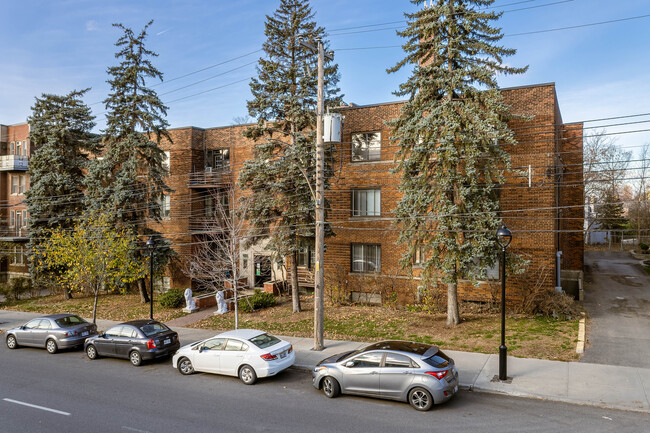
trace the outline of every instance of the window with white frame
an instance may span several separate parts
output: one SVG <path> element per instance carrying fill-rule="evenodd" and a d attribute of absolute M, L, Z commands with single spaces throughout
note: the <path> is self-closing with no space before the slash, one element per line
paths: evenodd
<path fill-rule="evenodd" d="M 169 175 L 170 169 L 170 153 L 169 151 L 165 151 L 164 154 L 165 156 L 162 162 L 162 165 L 163 167 L 167 172 Z"/>
<path fill-rule="evenodd" d="M 157 292 L 164 293 L 170 290 L 171 286 L 171 281 L 169 276 L 161 276 L 163 277 L 155 278 L 154 276 L 154 288 Z"/>
<path fill-rule="evenodd" d="M 15 155 L 19 155 L 18 156 L 22 155 L 22 146 L 23 148 L 21 141 L 16 141 L 15 146 Z"/>
<path fill-rule="evenodd" d="M 11 141 L 13 142 L 10 142 L 10 154 L 13 155 L 15 154 L 15 142 Z"/>
<path fill-rule="evenodd" d="M 11 264 L 16 265 L 23 265 L 25 262 L 25 251 L 23 246 L 14 246 L 13 248 L 13 252 L 11 260 Z"/>
<path fill-rule="evenodd" d="M 374 244 L 351 244 L 351 271 L 360 273 L 379 272 L 381 271 L 381 246 Z"/>
<path fill-rule="evenodd" d="M 426 252 L 426 247 L 423 245 L 419 245 L 421 246 L 416 247 L 414 256 L 413 257 L 413 263 L 415 267 L 423 267 L 427 259 Z"/>
<path fill-rule="evenodd" d="M 19 178 L 19 194 L 24 194 L 24 193 L 26 190 L 26 182 L 27 176 L 23 175 L 20 175 Z"/>
<path fill-rule="evenodd" d="M 11 194 L 18 194 L 18 192 L 19 176 L 15 175 L 12 175 L 11 178 Z"/>
<path fill-rule="evenodd" d="M 28 219 L 27 216 L 27 210 L 23 210 L 22 213 L 22 225 L 23 227 L 27 226 Z"/>
<path fill-rule="evenodd" d="M 16 215 L 14 210 L 11 210 L 10 213 L 9 225 L 10 227 L 14 227 L 15 225 L 15 215 Z"/>
<path fill-rule="evenodd" d="M 375 161 L 381 159 L 381 132 L 368 132 L 366 133 L 358 133 L 352 134 L 352 162 L 367 161 Z"/>
<path fill-rule="evenodd" d="M 315 261 L 315 256 L 314 249 L 310 248 L 303 248 L 298 251 L 297 256 L 297 266 L 306 267 L 312 269 L 314 265 Z"/>
<path fill-rule="evenodd" d="M 375 189 L 358 189 L 352 191 L 352 216 L 380 216 L 381 190 L 377 188 Z"/>
<path fill-rule="evenodd" d="M 161 199 L 160 206 L 161 207 L 160 214 L 162 218 L 168 218 L 170 217 L 171 205 L 171 195 L 166 193 L 167 194 L 163 194 Z"/>

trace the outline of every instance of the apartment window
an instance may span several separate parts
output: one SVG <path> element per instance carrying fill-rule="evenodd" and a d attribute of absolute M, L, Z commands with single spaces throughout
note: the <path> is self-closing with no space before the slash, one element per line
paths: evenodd
<path fill-rule="evenodd" d="M 24 228 L 27 224 L 27 210 L 23 210 L 22 213 L 22 225 Z"/>
<path fill-rule="evenodd" d="M 10 216 L 9 225 L 10 227 L 14 227 L 15 225 L 15 211 L 13 210 L 10 211 Z"/>
<path fill-rule="evenodd" d="M 352 191 L 352 216 L 380 216 L 381 189 L 360 189 Z"/>
<path fill-rule="evenodd" d="M 26 140 L 24 141 L 23 142 L 23 154 L 24 156 L 28 156 L 29 154 L 28 146 L 29 142 L 30 141 Z"/>
<path fill-rule="evenodd" d="M 19 193 L 23 195 L 26 190 L 26 176 L 22 175 L 20 175 L 19 177 L 18 175 L 19 185 Z"/>
<path fill-rule="evenodd" d="M 352 134 L 352 162 L 363 161 L 369 161 L 380 160 L 381 144 L 381 136 L 380 132 L 372 132 L 368 133 L 360 133 Z"/>
<path fill-rule="evenodd" d="M 165 156 L 162 162 L 162 165 L 163 167 L 167 172 L 169 175 L 170 169 L 170 153 L 169 151 L 165 151 L 164 154 Z"/>
<path fill-rule="evenodd" d="M 11 262 L 14 265 L 23 265 L 25 262 L 25 253 L 24 248 L 23 246 L 17 247 L 19 246 L 14 246 L 13 248 L 13 252 Z"/>
<path fill-rule="evenodd" d="M 16 141 L 15 146 L 15 155 L 22 155 L 22 145 L 20 141 Z"/>
<path fill-rule="evenodd" d="M 169 218 L 170 216 L 171 202 L 171 198 L 170 194 L 163 194 L 161 201 L 161 217 L 165 218 Z"/>
<path fill-rule="evenodd" d="M 351 244 L 351 257 L 352 261 L 351 266 L 351 271 L 363 273 L 366 272 L 380 272 L 381 252 L 381 246 L 372 244 Z"/>
<path fill-rule="evenodd" d="M 170 290 L 171 286 L 171 281 L 170 277 L 166 276 L 165 276 L 158 278 L 154 278 L 154 288 L 157 292 L 162 293 L 164 293 Z"/>
<path fill-rule="evenodd" d="M 224 170 L 230 167 L 229 159 L 230 151 L 229 148 L 210 150 L 207 151 L 207 167 L 208 167 L 214 170 Z"/>
<path fill-rule="evenodd" d="M 20 211 L 16 211 L 15 218 L 15 225 L 17 228 L 21 228 L 23 226 L 22 217 L 22 212 Z"/>
<path fill-rule="evenodd" d="M 10 142 L 10 154 L 13 155 L 15 154 L 15 142 L 11 141 L 13 142 Z"/>
<path fill-rule="evenodd" d="M 315 254 L 313 248 L 303 248 L 298 251 L 297 258 L 297 265 L 302 267 L 306 267 L 312 269 L 315 262 Z"/>
<path fill-rule="evenodd" d="M 18 190 L 19 176 L 13 175 L 11 177 L 11 194 L 18 194 Z"/>
<path fill-rule="evenodd" d="M 413 258 L 413 262 L 415 267 L 423 267 L 427 259 L 425 251 L 425 246 L 421 245 L 416 248 L 415 253 Z"/>

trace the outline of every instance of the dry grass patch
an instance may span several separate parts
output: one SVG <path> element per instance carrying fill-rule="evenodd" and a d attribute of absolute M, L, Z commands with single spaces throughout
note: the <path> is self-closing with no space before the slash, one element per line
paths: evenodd
<path fill-rule="evenodd" d="M 94 297 L 77 295 L 74 299 L 64 300 L 60 294 L 42 297 L 1 304 L 0 309 L 40 313 L 44 314 L 73 313 L 88 319 L 92 318 Z M 144 304 L 140 302 L 140 296 L 136 294 L 104 294 L 99 296 L 97 310 L 97 319 L 123 321 L 148 318 L 150 311 L 150 303 Z M 167 321 L 185 315 L 180 309 L 173 309 L 162 307 L 154 299 L 154 319 L 162 321 Z"/>
<path fill-rule="evenodd" d="M 463 321 L 458 327 L 446 327 L 446 315 L 378 307 L 358 306 L 325 307 L 325 339 L 360 341 L 366 342 L 384 339 L 405 339 L 435 344 L 445 349 L 485 353 L 497 353 L 500 342 L 500 318 L 498 314 L 482 312 L 466 312 L 461 315 Z M 559 320 L 519 315 L 511 315 L 506 318 L 506 343 L 509 355 L 520 357 L 567 361 L 576 360 L 580 356 L 575 353 L 578 330 L 578 320 Z M 302 298 L 303 312 L 293 314 L 290 299 L 284 298 L 274 307 L 250 313 L 240 313 L 239 324 L 240 328 L 260 328 L 279 335 L 303 337 L 313 337 L 313 307 L 310 298 Z M 210 317 L 190 326 L 206 329 L 230 329 L 234 327 L 234 314 Z"/>

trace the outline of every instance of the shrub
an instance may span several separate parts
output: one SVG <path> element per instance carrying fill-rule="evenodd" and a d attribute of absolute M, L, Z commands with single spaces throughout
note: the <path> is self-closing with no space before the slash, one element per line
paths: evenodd
<path fill-rule="evenodd" d="M 649 248 L 650 250 L 650 245 L 649 245 L 645 243 L 640 243 L 639 246 L 640 250 L 644 252 L 648 252 Z"/>
<path fill-rule="evenodd" d="M 547 317 L 552 317 L 558 319 L 572 320 L 579 316 L 581 311 L 580 304 L 569 295 L 551 290 L 538 288 L 527 295 L 522 304 L 522 309 L 524 313 L 534 315 L 541 315 Z"/>
<path fill-rule="evenodd" d="M 238 307 L 240 311 L 249 313 L 254 310 L 266 308 L 271 307 L 276 305 L 277 301 L 275 297 L 272 293 L 267 293 L 260 290 L 262 289 L 255 289 L 254 293 L 251 297 L 247 298 L 241 299 L 239 301 Z"/>
<path fill-rule="evenodd" d="M 178 308 L 183 305 L 184 299 L 184 289 L 171 289 L 159 296 L 159 302 L 162 307 L 171 308 Z"/>
<path fill-rule="evenodd" d="M 17 278 L 13 278 L 7 283 L 0 285 L 0 292 L 7 300 L 14 301 L 20 299 L 20 297 L 31 290 L 31 280 L 27 278 L 21 277 Z"/>

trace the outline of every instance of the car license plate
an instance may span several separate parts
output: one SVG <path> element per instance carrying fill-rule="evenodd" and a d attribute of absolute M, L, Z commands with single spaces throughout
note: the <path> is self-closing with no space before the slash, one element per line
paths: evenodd
<path fill-rule="evenodd" d="M 170 344 L 171 340 L 169 339 L 165 339 L 164 342 L 165 345 Z"/>
<path fill-rule="evenodd" d="M 454 394 L 458 392 L 458 386 L 457 384 L 454 388 Z"/>
<path fill-rule="evenodd" d="M 85 336 L 89 335 L 89 332 L 87 331 L 85 331 L 80 335 Z"/>
<path fill-rule="evenodd" d="M 282 359 L 286 357 L 287 355 L 286 351 L 281 353 L 280 354 L 280 358 Z"/>

